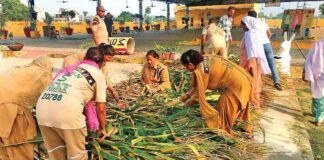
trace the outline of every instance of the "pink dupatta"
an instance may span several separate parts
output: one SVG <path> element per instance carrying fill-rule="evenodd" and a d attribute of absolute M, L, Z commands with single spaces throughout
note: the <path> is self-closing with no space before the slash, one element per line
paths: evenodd
<path fill-rule="evenodd" d="M 90 131 L 95 131 L 99 129 L 99 123 L 96 111 L 93 105 L 93 101 L 91 99 L 86 105 L 86 112 L 87 126 Z M 53 81 L 61 74 L 66 75 L 70 74 L 81 65 L 83 64 L 87 64 L 95 67 L 99 69 L 99 66 L 94 62 L 90 60 L 85 60 L 83 61 L 73 65 L 71 65 L 62 69 L 54 76 Z"/>

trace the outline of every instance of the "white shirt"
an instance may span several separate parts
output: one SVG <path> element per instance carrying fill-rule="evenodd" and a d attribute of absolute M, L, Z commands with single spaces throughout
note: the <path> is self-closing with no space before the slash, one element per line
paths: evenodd
<path fill-rule="evenodd" d="M 261 32 L 259 33 L 261 33 L 259 37 L 260 37 L 260 40 L 262 44 L 265 44 L 270 43 L 270 39 L 269 39 L 267 34 L 267 30 L 269 30 L 269 28 L 267 24 L 265 22 L 258 19 L 257 18 L 257 23 L 256 27 L 258 28 L 255 28 Z"/>

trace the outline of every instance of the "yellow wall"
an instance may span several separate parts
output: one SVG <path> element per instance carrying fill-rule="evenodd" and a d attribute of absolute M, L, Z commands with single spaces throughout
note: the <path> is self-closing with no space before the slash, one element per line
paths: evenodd
<path fill-rule="evenodd" d="M 8 30 L 9 33 L 12 32 L 14 36 L 25 36 L 23 29 L 26 25 L 27 26 L 25 22 L 23 21 L 10 21 L 6 23 L 5 29 Z M 89 26 L 86 23 L 82 22 L 83 23 L 75 24 L 71 24 L 71 26 L 73 29 L 73 33 L 87 33 L 85 29 Z M 62 30 L 62 27 L 64 27 L 68 26 L 68 23 L 66 22 L 53 22 L 52 25 L 55 26 L 56 29 L 59 30 L 61 35 L 66 33 Z M 37 30 L 40 31 L 41 36 L 43 37 L 43 27 L 41 27 L 45 25 L 43 22 L 38 22 L 37 25 Z M 134 26 L 139 26 L 139 24 L 137 23 L 131 22 L 127 22 L 123 25 L 124 27 L 129 26 L 132 31 Z M 159 22 L 160 26 L 161 24 L 161 29 L 165 29 L 166 23 L 167 22 Z M 114 22 L 114 28 L 118 29 L 120 25 L 119 22 Z M 158 22 L 154 22 L 156 23 L 152 23 L 152 25 L 158 24 Z M 169 25 L 173 26 L 176 24 L 172 23 Z"/>
<path fill-rule="evenodd" d="M 28 25 L 23 21 L 9 21 L 8 23 L 7 21 L 5 28 L 9 31 L 7 32 L 12 32 L 14 36 L 24 36 L 24 33 L 23 28 Z M 80 23 L 82 24 L 71 24 L 71 26 L 73 29 L 73 33 L 86 33 L 86 29 L 84 29 L 88 26 L 84 23 Z M 66 26 L 68 26 L 68 23 L 66 22 L 53 22 L 52 25 L 55 26 L 56 29 L 60 31 L 60 34 L 66 34 L 62 32 L 61 27 Z M 39 30 L 42 37 L 43 35 L 43 27 L 41 27 L 45 25 L 43 22 L 38 22 L 36 28 L 38 32 Z"/>
<path fill-rule="evenodd" d="M 190 16 L 189 24 L 189 26 L 191 22 L 191 18 L 193 18 L 193 28 L 199 28 L 201 24 L 201 20 L 203 17 L 204 21 L 204 24 L 207 25 L 208 23 L 207 14 L 210 13 L 211 17 L 220 17 L 226 14 L 228 6 L 226 5 L 220 5 L 218 6 L 209 6 L 206 8 L 205 6 L 201 7 L 202 6 L 194 7 L 189 7 L 189 18 Z M 232 5 L 237 8 L 235 14 L 233 18 L 234 24 L 234 26 L 238 27 L 242 18 L 247 15 L 248 11 L 252 9 L 254 10 L 258 10 L 258 6 L 255 4 L 246 4 L 242 5 Z M 185 27 L 185 24 L 182 23 L 182 18 L 185 17 L 185 8 L 184 6 L 180 6 L 176 8 L 175 9 L 175 17 L 177 28 L 180 29 Z"/>
<path fill-rule="evenodd" d="M 280 19 L 267 19 L 266 22 L 270 28 L 280 28 L 281 26 L 282 20 Z M 324 20 L 323 18 L 321 19 L 314 19 L 312 26 L 312 28 L 324 28 Z"/>
<path fill-rule="evenodd" d="M 14 37 L 17 36 L 25 36 L 23 30 L 23 29 L 26 25 L 24 21 L 20 21 L 16 22 L 12 21 L 8 21 L 10 22 L 7 22 L 5 27 L 8 31 L 13 33 Z M 74 29 L 73 33 L 86 33 L 86 29 L 88 25 L 84 23 L 80 23 L 82 24 L 73 24 L 70 26 Z M 282 20 L 280 19 L 267 19 L 266 22 L 270 28 L 280 28 Z M 60 34 L 64 34 L 66 33 L 62 32 L 61 27 L 66 26 L 68 26 L 67 22 L 53 22 L 52 24 L 56 29 L 60 31 Z M 237 11 L 236 17 L 234 17 L 234 25 L 239 26 L 240 20 L 244 15 L 243 13 L 247 13 L 243 11 Z M 324 28 L 324 19 L 314 19 L 313 23 L 313 27 L 318 28 Z M 178 18 L 176 15 L 176 22 L 172 22 L 170 25 L 171 27 L 173 26 L 179 29 L 183 28 L 185 26 L 182 22 L 181 17 L 179 21 L 177 18 Z M 200 20 L 195 18 L 195 17 L 200 18 L 197 16 L 193 15 L 194 17 L 194 28 L 199 28 L 200 26 Z M 125 26 L 129 26 L 132 31 L 134 26 L 139 26 L 139 24 L 132 22 L 127 22 L 123 25 Z M 39 22 L 37 24 L 37 30 L 40 31 L 41 36 L 43 36 L 43 33 L 42 26 L 46 24 Z M 165 29 L 166 23 L 167 22 L 159 22 L 161 26 L 161 29 Z M 216 16 L 223 12 L 216 11 L 215 12 L 211 12 L 211 14 Z M 118 22 L 115 22 L 114 25 L 115 28 L 118 29 L 120 25 Z M 198 16 L 200 12 L 196 11 L 191 13 L 195 14 L 193 13 L 197 13 Z M 156 23 L 152 23 L 152 25 L 158 24 L 158 22 L 154 22 Z M 207 24 L 207 20 L 205 20 L 205 24 Z"/>
<path fill-rule="evenodd" d="M 266 21 L 267 25 L 271 28 L 280 28 L 281 26 L 282 20 L 280 19 L 267 19 Z"/>

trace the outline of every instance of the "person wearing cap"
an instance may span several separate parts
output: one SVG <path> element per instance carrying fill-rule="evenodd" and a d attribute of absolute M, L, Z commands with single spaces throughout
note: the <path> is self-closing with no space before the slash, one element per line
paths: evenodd
<path fill-rule="evenodd" d="M 113 24 L 113 20 L 112 15 L 108 12 L 104 19 L 105 25 L 106 23 L 106 27 L 108 34 L 108 36 L 111 37 L 112 36 Z"/>
<path fill-rule="evenodd" d="M 101 66 L 101 70 L 105 76 L 106 81 L 107 89 L 111 94 L 116 101 L 117 102 L 119 102 L 119 96 L 118 94 L 113 87 L 112 83 L 108 74 L 108 64 L 107 62 L 111 61 L 113 58 L 117 53 L 114 48 L 110 45 L 107 45 L 103 43 L 98 46 L 103 49 L 104 57 L 104 61 Z M 83 61 L 84 57 L 85 57 L 85 53 L 77 53 L 64 58 L 63 63 L 63 67 L 65 67 L 76 64 L 82 61 Z"/>
<path fill-rule="evenodd" d="M 209 25 L 203 28 L 205 29 L 202 30 L 201 41 L 201 54 L 204 54 L 204 48 L 205 42 L 207 39 L 209 44 L 208 47 L 208 55 L 219 55 L 223 57 L 223 58 L 227 58 L 227 51 L 225 39 L 225 33 L 221 28 L 217 26 L 217 22 L 216 18 L 211 18 L 209 21 Z"/>
<path fill-rule="evenodd" d="M 108 44 L 108 34 L 105 22 L 104 21 L 105 10 L 103 6 L 98 6 L 97 9 L 97 15 L 93 18 L 92 23 L 92 28 L 91 26 L 93 33 L 93 39 L 96 46 L 98 46 L 102 43 Z"/>

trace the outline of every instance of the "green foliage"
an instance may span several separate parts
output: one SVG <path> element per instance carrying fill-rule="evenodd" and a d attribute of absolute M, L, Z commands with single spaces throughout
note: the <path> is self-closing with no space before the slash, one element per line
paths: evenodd
<path fill-rule="evenodd" d="M 45 17 L 44 21 L 48 27 L 49 26 L 50 26 L 54 19 L 48 12 L 45 12 Z"/>
<path fill-rule="evenodd" d="M 1 15 L 0 16 L 0 29 L 3 29 L 4 28 L 7 21 L 7 19 L 3 14 Z"/>
<path fill-rule="evenodd" d="M 261 12 L 258 14 L 258 18 L 266 18 L 265 14 L 263 13 L 265 12 Z"/>
<path fill-rule="evenodd" d="M 125 24 L 125 22 L 130 22 L 134 21 L 135 15 L 130 12 L 126 11 L 122 11 L 119 16 L 114 20 L 118 21 L 120 24 L 124 25 L 122 24 Z"/>
<path fill-rule="evenodd" d="M 166 52 L 176 53 L 180 52 L 182 48 L 178 45 L 175 45 L 178 43 L 169 43 L 161 44 L 154 42 L 155 43 L 155 47 L 154 49 L 159 53 L 168 53 Z"/>
<path fill-rule="evenodd" d="M 71 28 L 71 23 L 70 22 L 75 16 L 76 15 L 74 11 L 70 10 L 71 11 L 64 11 L 60 14 L 63 16 L 68 18 L 68 27 Z"/>
<path fill-rule="evenodd" d="M 146 7 L 145 9 L 145 13 L 148 17 L 151 13 L 151 8 L 150 7 Z"/>
<path fill-rule="evenodd" d="M 68 14 L 69 15 L 72 20 L 76 15 L 74 11 L 69 11 Z"/>
<path fill-rule="evenodd" d="M 10 39 L 14 38 L 13 37 L 13 33 L 11 31 L 8 36 L 9 36 Z"/>
<path fill-rule="evenodd" d="M 22 21 L 29 17 L 28 12 L 28 11 L 27 7 L 20 2 L 20 0 L 0 0 L 0 4 L 2 4 L 2 12 L 5 20 L 16 21 Z M 2 16 L 1 19 L 3 19 Z"/>
<path fill-rule="evenodd" d="M 154 19 L 154 21 L 159 22 L 161 22 L 166 21 L 166 17 L 164 16 L 155 16 Z"/>
<path fill-rule="evenodd" d="M 283 17 L 283 13 L 284 12 L 280 13 L 275 16 L 274 15 L 274 19 L 282 19 Z"/>
<path fill-rule="evenodd" d="M 150 23 L 151 25 L 151 20 L 152 22 L 151 17 L 145 17 L 145 24 L 149 25 Z"/>
<path fill-rule="evenodd" d="M 324 15 L 324 3 L 320 5 L 319 8 L 319 9 L 321 13 L 321 15 Z"/>
<path fill-rule="evenodd" d="M 150 7 L 146 7 L 145 9 L 144 20 L 147 25 L 151 24 L 152 18 L 153 17 L 150 17 L 151 12 L 151 8 Z"/>
<path fill-rule="evenodd" d="M 81 44 L 80 47 L 81 50 L 87 49 L 91 47 L 95 46 L 94 42 L 85 42 Z"/>

